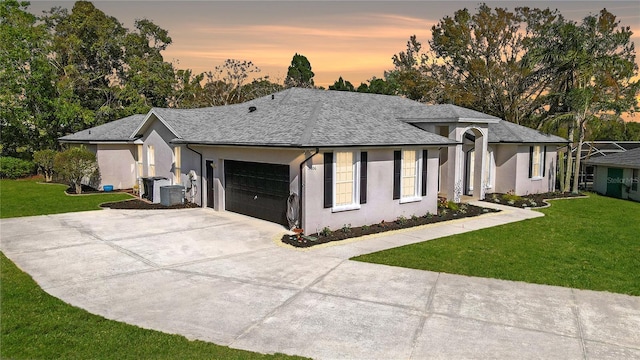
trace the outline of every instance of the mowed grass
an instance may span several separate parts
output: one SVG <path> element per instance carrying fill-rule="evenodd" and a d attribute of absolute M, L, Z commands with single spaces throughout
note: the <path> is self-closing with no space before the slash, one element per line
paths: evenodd
<path fill-rule="evenodd" d="M 46 293 L 26 274 L 19 269 L 0 252 L 0 281 L 1 335 L 0 358 L 7 359 L 301 359 L 281 354 L 266 355 L 240 350 L 201 341 L 191 341 L 182 336 L 167 334 L 109 320 L 69 305 Z"/>
<path fill-rule="evenodd" d="M 401 247 L 357 257 L 353 260 L 440 272 L 562 286 L 567 287 L 621 293 L 640 296 L 640 203 L 589 194 L 589 198 L 550 201 L 551 207 L 539 210 L 546 216 L 533 219 Z"/>
<path fill-rule="evenodd" d="M 76 195 L 66 195 L 65 190 L 67 186 L 60 184 L 50 184 L 39 183 L 39 179 L 19 180 L 12 180 L 2 179 L 0 182 L 0 218 L 18 217 L 61 213 L 94 210 L 98 210 L 100 203 L 124 200 L 132 198 L 129 194 L 121 193 L 115 193 Z"/>

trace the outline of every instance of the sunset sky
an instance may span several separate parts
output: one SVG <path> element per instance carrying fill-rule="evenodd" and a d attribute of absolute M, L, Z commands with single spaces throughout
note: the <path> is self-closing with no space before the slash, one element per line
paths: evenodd
<path fill-rule="evenodd" d="M 127 28 L 132 28 L 134 19 L 147 18 L 168 31 L 174 42 L 164 53 L 165 60 L 175 63 L 178 68 L 190 68 L 196 73 L 211 70 L 228 58 L 253 61 L 262 71 L 259 75 L 269 75 L 272 81 L 283 82 L 292 57 L 296 52 L 305 55 L 311 63 L 316 85 L 327 87 L 341 76 L 356 86 L 373 76 L 382 77 L 384 71 L 393 67 L 391 56 L 403 50 L 410 35 L 415 34 L 425 46 L 430 38 L 430 28 L 441 19 L 464 7 L 474 12 L 480 2 L 474 1 L 226 1 L 117 1 L 99 0 L 93 2 L 98 8 L 122 22 Z M 633 32 L 636 49 L 640 47 L 640 1 L 486 1 L 490 7 L 505 7 L 509 9 L 520 6 L 558 9 L 567 18 L 579 20 L 591 13 L 596 14 L 604 7 L 617 16 L 624 26 L 630 26 Z M 30 11 L 37 14 L 54 6 L 72 8 L 74 1 L 31 1 Z"/>

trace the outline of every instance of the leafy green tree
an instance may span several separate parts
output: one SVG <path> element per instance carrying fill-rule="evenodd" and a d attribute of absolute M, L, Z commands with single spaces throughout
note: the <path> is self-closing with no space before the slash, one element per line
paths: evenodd
<path fill-rule="evenodd" d="M 98 168 L 96 156 L 84 147 L 73 147 L 57 154 L 54 161 L 54 169 L 58 175 L 70 184 L 73 188 L 74 186 L 76 194 L 81 194 L 82 190 L 82 183 L 83 179 L 88 178 L 95 177 L 99 170 Z"/>
<path fill-rule="evenodd" d="M 169 107 L 182 108 L 192 108 L 205 107 L 206 105 L 203 98 L 203 89 L 202 84 L 205 74 L 201 73 L 196 75 L 189 69 L 180 69 L 175 71 L 175 77 L 174 88 L 169 103 Z"/>
<path fill-rule="evenodd" d="M 175 78 L 172 64 L 165 62 L 161 53 L 172 43 L 172 39 L 168 36 L 168 32 L 146 19 L 135 20 L 136 32 L 129 32 L 124 39 L 125 52 L 123 61 L 127 64 L 121 76 L 125 85 L 124 90 L 128 96 L 120 96 L 124 106 L 128 105 L 132 107 L 130 113 L 137 113 L 146 112 L 149 107 L 167 107 L 174 88 Z M 142 101 L 143 107 L 137 104 Z"/>
<path fill-rule="evenodd" d="M 352 84 L 352 83 L 348 81 L 344 81 L 342 77 L 338 77 L 340 78 L 334 82 L 334 84 L 329 86 L 329 90 L 344 91 L 355 92 L 356 90 Z"/>
<path fill-rule="evenodd" d="M 638 109 L 637 98 L 640 88 L 640 83 L 633 79 L 638 76 L 638 68 L 635 62 L 635 52 L 633 44 L 630 40 L 632 33 L 628 27 L 622 27 L 614 15 L 604 9 L 597 15 L 589 15 L 580 23 L 562 19 L 538 28 L 536 36 L 532 42 L 532 54 L 540 60 L 540 71 L 553 75 L 548 87 L 551 112 L 548 117 L 568 120 L 569 138 L 580 153 L 590 124 L 605 120 L 613 115 L 617 117 L 624 112 L 634 111 Z M 578 192 L 578 179 L 580 168 L 580 158 L 576 157 L 575 166 L 568 165 L 566 179 L 570 178 L 570 171 L 574 168 L 572 192 Z M 568 190 L 569 181 L 565 181 L 564 190 Z"/>
<path fill-rule="evenodd" d="M 33 156 L 35 164 L 37 165 L 39 169 L 45 177 L 45 182 L 51 182 L 53 177 L 55 158 L 57 154 L 56 150 L 46 149 L 34 152 Z"/>
<path fill-rule="evenodd" d="M 369 84 L 361 83 L 357 89 L 357 92 L 367 93 L 371 93 L 389 95 L 397 95 L 398 91 L 398 86 L 394 82 L 383 79 L 374 77 L 369 80 L 367 80 Z"/>
<path fill-rule="evenodd" d="M 387 84 L 392 84 L 397 89 L 398 93 L 416 101 L 426 102 L 430 100 L 429 96 L 435 89 L 436 84 L 429 75 L 430 70 L 428 64 L 429 57 L 422 50 L 422 44 L 418 41 L 416 36 L 413 34 L 407 42 L 406 51 L 395 54 L 392 58 L 395 69 L 384 73 Z"/>
<path fill-rule="evenodd" d="M 493 9 L 482 3 L 474 14 L 465 9 L 456 11 L 453 17 L 446 17 L 432 27 L 432 38 L 430 45 L 433 55 L 437 60 L 430 65 L 431 75 L 437 84 L 436 88 L 442 90 L 433 92 L 432 101 L 443 103 L 453 103 L 497 116 L 511 122 L 527 125 L 544 110 L 545 73 L 534 71 L 536 64 L 525 58 L 528 52 L 528 44 L 531 40 L 532 30 L 530 25 L 543 24 L 554 21 L 558 16 L 557 11 L 543 10 L 531 11 L 527 8 L 516 8 L 513 12 L 503 8 Z"/>
<path fill-rule="evenodd" d="M 56 146 L 55 139 L 51 139 L 49 134 L 55 127 L 54 107 L 56 97 L 55 74 L 49 62 L 47 49 L 50 38 L 44 25 L 38 23 L 35 16 L 27 12 L 28 2 L 19 2 L 12 0 L 1 0 L 0 5 L 0 85 L 0 125 L 2 129 L 1 154 L 29 158 L 32 151 L 41 148 Z"/>
<path fill-rule="evenodd" d="M 77 1 L 70 12 L 61 8 L 53 8 L 43 19 L 47 25 L 52 38 L 49 60 L 55 65 L 57 79 L 56 84 L 58 95 L 55 106 L 58 110 L 56 114 L 62 135 L 107 122 L 136 113 L 144 113 L 154 106 L 167 106 L 174 90 L 175 77 L 173 66 L 163 60 L 161 53 L 173 42 L 166 31 L 147 19 L 136 20 L 134 31 L 127 29 L 116 18 L 106 14 L 87 1 Z"/>
<path fill-rule="evenodd" d="M 308 59 L 303 55 L 296 53 L 293 57 L 290 65 L 288 69 L 287 76 L 285 80 L 285 87 L 314 87 L 314 83 L 313 78 L 315 74 L 313 73 L 311 65 Z"/>

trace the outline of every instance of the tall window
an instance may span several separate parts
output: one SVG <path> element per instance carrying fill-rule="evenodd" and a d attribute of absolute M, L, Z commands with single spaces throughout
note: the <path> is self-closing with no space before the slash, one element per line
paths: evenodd
<path fill-rule="evenodd" d="M 638 191 L 638 188 L 640 180 L 639 174 L 640 170 L 638 169 L 633 169 L 632 177 L 632 181 L 631 190 L 634 191 Z"/>
<path fill-rule="evenodd" d="M 148 175 L 150 177 L 155 176 L 156 172 L 155 171 L 155 155 L 154 146 L 152 145 L 148 145 L 147 150 Z"/>
<path fill-rule="evenodd" d="M 405 150 L 402 154 L 403 158 L 402 159 L 402 199 L 417 197 L 418 171 L 418 167 L 416 151 L 410 150 Z"/>
<path fill-rule="evenodd" d="M 544 162 L 545 152 L 541 146 L 538 145 L 530 147 L 530 163 L 529 172 L 530 178 L 539 178 L 544 177 Z"/>
<path fill-rule="evenodd" d="M 324 153 L 324 208 L 330 208 L 334 211 L 351 210 L 360 208 L 360 204 L 366 204 L 366 186 L 367 152 L 335 152 L 335 153 Z"/>
<path fill-rule="evenodd" d="M 423 189 L 426 195 L 426 183 L 421 187 L 421 172 L 420 153 L 415 150 L 394 151 L 394 176 L 393 199 L 400 199 L 401 202 L 416 201 L 421 199 L 421 188 Z"/>
<path fill-rule="evenodd" d="M 180 184 L 181 182 L 181 147 L 177 146 L 174 149 L 174 158 L 175 156 L 174 165 L 175 184 Z"/>
<path fill-rule="evenodd" d="M 137 177 L 141 178 L 142 177 L 144 176 L 143 171 L 143 145 L 137 145 Z"/>
<path fill-rule="evenodd" d="M 344 206 L 353 204 L 356 201 L 354 196 L 355 190 L 354 181 L 355 177 L 354 154 L 351 152 L 337 152 L 335 155 L 335 207 Z"/>

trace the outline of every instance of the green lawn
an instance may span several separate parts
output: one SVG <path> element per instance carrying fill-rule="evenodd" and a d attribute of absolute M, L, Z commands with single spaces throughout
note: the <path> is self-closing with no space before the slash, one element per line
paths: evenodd
<path fill-rule="evenodd" d="M 441 272 L 520 281 L 584 289 L 614 292 L 640 296 L 640 203 L 616 199 L 590 194 L 589 198 L 551 201 L 552 206 L 541 210 L 546 216 L 519 222 L 429 241 L 357 257 L 353 260 Z"/>
<path fill-rule="evenodd" d="M 26 274 L 19 269 L 0 252 L 0 282 L 1 336 L 0 358 L 9 359 L 297 359 L 283 354 L 266 355 L 240 350 L 201 341 L 190 341 L 183 336 L 166 334 L 106 319 L 69 305 L 46 293 Z"/>
<path fill-rule="evenodd" d="M 10 180 L 2 179 L 0 182 L 0 218 L 18 217 L 92 210 L 98 210 L 100 203 L 124 200 L 132 197 L 125 193 L 91 194 L 75 196 L 70 196 L 65 194 L 65 190 L 67 186 L 59 184 L 47 184 L 39 183 L 40 180 Z"/>

